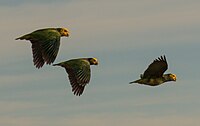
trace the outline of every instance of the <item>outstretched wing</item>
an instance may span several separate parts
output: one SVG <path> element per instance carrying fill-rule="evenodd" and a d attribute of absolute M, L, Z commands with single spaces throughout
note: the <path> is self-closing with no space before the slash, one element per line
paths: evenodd
<path fill-rule="evenodd" d="M 41 48 L 40 43 L 32 41 L 31 44 L 32 42 L 32 47 L 33 59 L 34 65 L 37 67 L 35 68 L 39 68 L 43 66 L 44 64 L 44 60 L 42 56 Z"/>
<path fill-rule="evenodd" d="M 152 62 L 154 63 L 151 63 L 145 71 L 142 78 L 153 78 L 162 77 L 163 73 L 168 69 L 168 65 L 166 59 L 166 57 L 164 56 L 160 56 L 162 57 L 159 57 Z"/>
<path fill-rule="evenodd" d="M 35 64 L 37 68 L 39 68 L 43 66 L 44 62 L 46 62 L 46 64 L 50 64 L 54 62 L 58 53 L 60 44 L 60 38 L 61 36 L 59 32 L 54 29 L 40 29 L 42 30 L 38 30 L 28 35 L 32 37 L 30 37 L 27 39 L 31 41 L 32 45 L 33 58 L 34 66 Z"/>
<path fill-rule="evenodd" d="M 89 83 L 91 75 L 90 66 L 89 62 L 87 60 L 79 59 L 74 59 L 76 60 L 71 60 L 67 62 L 65 66 L 64 66 L 66 70 L 67 71 L 71 86 L 72 86 L 72 90 L 74 93 L 74 95 L 78 95 L 79 96 L 83 93 L 85 85 Z"/>
<path fill-rule="evenodd" d="M 43 58 L 46 63 L 46 64 L 50 64 L 54 62 L 57 56 L 59 50 L 60 42 L 60 34 L 56 32 L 49 32 L 47 36 L 45 37 L 47 37 L 46 40 L 42 41 L 41 42 L 41 46 Z"/>

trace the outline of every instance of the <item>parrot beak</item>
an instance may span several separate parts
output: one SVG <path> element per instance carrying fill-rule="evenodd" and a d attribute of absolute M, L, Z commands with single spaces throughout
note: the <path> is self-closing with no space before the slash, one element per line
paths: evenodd
<path fill-rule="evenodd" d="M 69 37 L 69 32 L 68 32 L 64 35 L 67 37 Z"/>

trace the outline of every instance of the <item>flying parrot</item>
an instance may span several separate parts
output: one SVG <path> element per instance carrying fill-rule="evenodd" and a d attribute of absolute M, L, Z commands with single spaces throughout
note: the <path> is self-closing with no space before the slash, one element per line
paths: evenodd
<path fill-rule="evenodd" d="M 83 93 L 85 86 L 89 83 L 91 76 L 90 64 L 91 65 L 98 65 L 98 60 L 95 58 L 80 58 L 76 59 L 73 59 L 63 62 L 57 64 L 53 64 L 53 66 L 59 66 L 64 67 L 68 75 L 69 80 L 72 87 L 72 92 L 75 94 L 73 95 L 79 96 Z"/>
<path fill-rule="evenodd" d="M 44 63 L 51 65 L 55 60 L 59 50 L 60 43 L 60 39 L 63 35 L 64 36 L 68 37 L 69 35 L 69 30 L 66 28 L 47 28 L 45 29 L 41 29 L 34 31 L 33 32 L 22 36 L 18 38 L 15 39 L 18 40 L 28 40 L 31 42 L 32 46 L 33 61 L 35 66 L 39 69 L 40 68 L 44 65 Z"/>
<path fill-rule="evenodd" d="M 140 76 L 140 79 L 135 81 L 130 82 L 130 84 L 135 83 L 136 83 L 152 86 L 156 86 L 164 83 L 170 81 L 176 81 L 176 75 L 174 74 L 168 73 L 170 74 L 164 74 L 164 73 L 168 68 L 168 66 L 167 61 L 165 56 L 162 56 L 158 58 L 153 61 L 153 63 L 151 63 L 145 71 L 143 75 L 142 73 Z"/>

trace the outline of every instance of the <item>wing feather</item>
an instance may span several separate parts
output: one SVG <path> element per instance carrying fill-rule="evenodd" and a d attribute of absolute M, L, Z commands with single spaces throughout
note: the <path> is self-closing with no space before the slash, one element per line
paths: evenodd
<path fill-rule="evenodd" d="M 32 44 L 32 48 L 34 63 L 38 69 L 39 68 L 42 67 L 46 61 L 46 64 L 50 64 L 54 62 L 57 56 L 59 50 L 60 42 L 60 38 L 61 36 L 59 32 L 54 29 L 43 29 L 35 31 L 28 35 L 32 37 L 29 37 L 28 40 L 30 40 Z"/>
<path fill-rule="evenodd" d="M 164 72 L 168 69 L 168 66 L 167 61 L 165 56 L 160 56 L 162 57 L 159 57 L 152 62 L 154 63 L 151 63 L 145 71 L 142 78 L 153 78 L 162 77 Z"/>
<path fill-rule="evenodd" d="M 72 90 L 74 93 L 74 95 L 80 96 L 83 92 L 86 85 L 89 83 L 91 74 L 90 67 L 90 65 L 88 61 L 78 59 L 78 60 L 71 61 L 64 66 L 68 75 L 70 81 L 71 87 L 72 85 Z"/>
<path fill-rule="evenodd" d="M 59 50 L 60 42 L 60 37 L 59 35 L 55 33 L 51 33 L 50 35 L 49 33 L 49 38 L 45 41 L 41 41 L 42 51 L 43 57 L 46 63 L 46 64 L 50 64 L 54 62 L 57 56 Z"/>
<path fill-rule="evenodd" d="M 41 49 L 39 43 L 35 42 L 32 41 L 32 48 L 33 58 L 34 66 L 35 64 L 36 68 L 39 68 L 43 66 L 44 65 L 44 61 L 42 57 L 42 54 Z"/>

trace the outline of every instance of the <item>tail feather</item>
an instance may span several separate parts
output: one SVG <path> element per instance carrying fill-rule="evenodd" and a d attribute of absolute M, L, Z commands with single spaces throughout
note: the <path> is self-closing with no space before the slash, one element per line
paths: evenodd
<path fill-rule="evenodd" d="M 57 64 L 53 64 L 53 66 L 61 66 L 61 64 L 59 63 Z"/>
<path fill-rule="evenodd" d="M 129 82 L 129 84 L 135 83 L 133 82 Z"/>
<path fill-rule="evenodd" d="M 129 84 L 136 83 L 142 83 L 142 79 L 138 79 L 140 80 L 136 80 L 129 83 Z"/>
<path fill-rule="evenodd" d="M 65 66 L 64 62 L 59 62 L 61 63 L 53 64 L 53 66 L 59 66 L 64 67 Z"/>
<path fill-rule="evenodd" d="M 28 33 L 27 35 L 22 36 L 15 39 L 16 40 L 30 40 L 30 36 L 31 37 Z"/>

